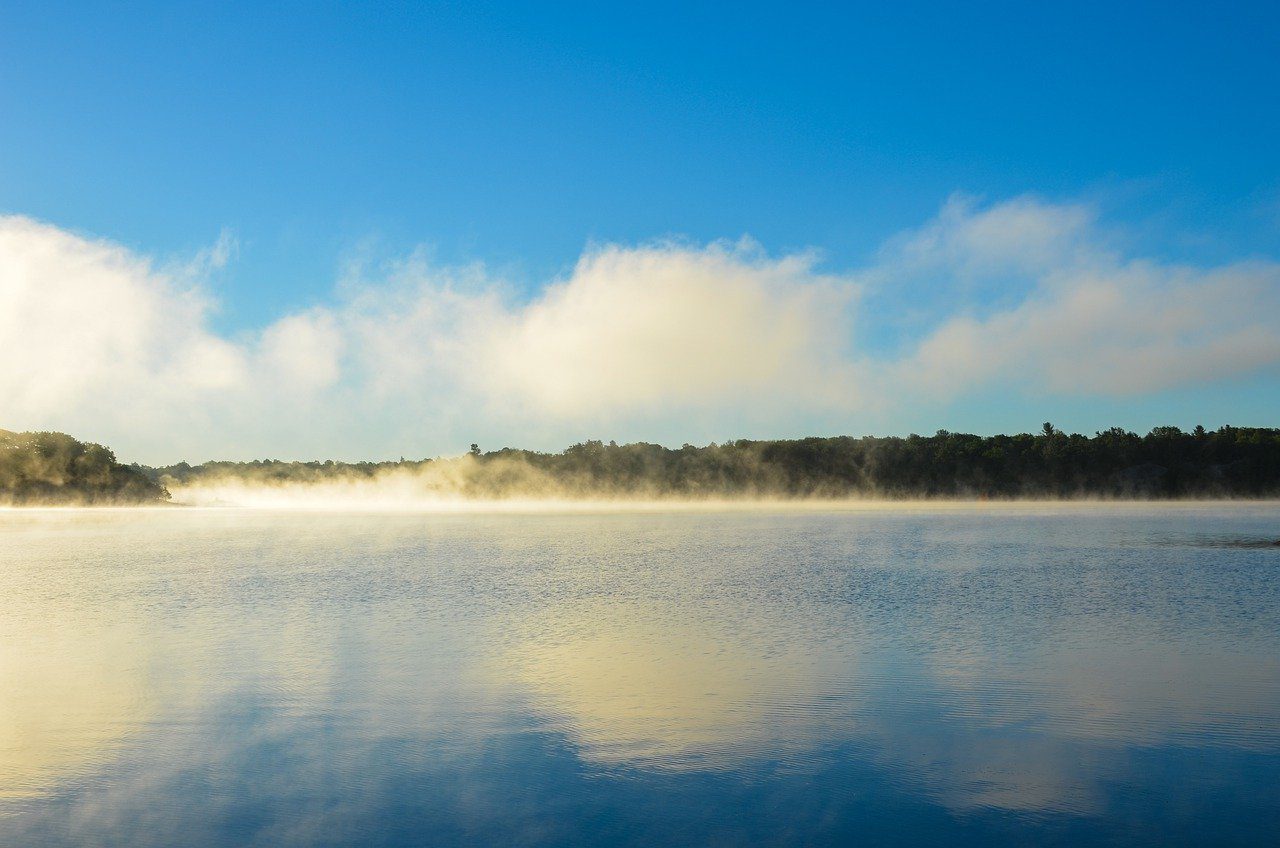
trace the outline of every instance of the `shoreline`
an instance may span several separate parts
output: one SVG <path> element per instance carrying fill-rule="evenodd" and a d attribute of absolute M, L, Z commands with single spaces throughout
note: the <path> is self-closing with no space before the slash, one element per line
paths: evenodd
<path fill-rule="evenodd" d="M 268 502 L 208 504 L 174 502 L 162 504 L 62 505 L 0 505 L 0 514 L 141 512 L 286 513 L 410 514 L 481 515 L 486 514 L 745 513 L 976 512 L 1090 511 L 1103 508 L 1137 512 L 1150 511 L 1192 511 L 1205 508 L 1280 509 L 1280 498 L 1130 499 L 1076 498 L 1066 499 L 959 499 L 955 498 L 911 499 L 492 499 L 424 501 L 368 500 L 291 500 L 284 498 Z"/>

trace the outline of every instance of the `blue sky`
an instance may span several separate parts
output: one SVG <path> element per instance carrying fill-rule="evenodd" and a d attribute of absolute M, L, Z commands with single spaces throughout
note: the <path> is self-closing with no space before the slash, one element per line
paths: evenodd
<path fill-rule="evenodd" d="M 537 301 L 599 245 L 641 246 L 672 236 L 688 247 L 749 236 L 773 260 L 814 250 L 813 273 L 843 275 L 855 286 L 901 242 L 927 228 L 956 197 L 970 199 L 974 216 L 1028 196 L 1048 211 L 1087 208 L 1090 252 L 1204 271 L 1280 255 L 1280 8 L 1273 4 L 868 4 L 830 5 L 535 4 L 128 4 L 8 3 L 0 11 L 0 212 L 121 249 L 162 269 L 190 262 L 224 235 L 232 250 L 197 275 L 208 302 L 199 331 L 244 347 L 285 317 L 344 302 L 340 281 L 356 275 L 379 286 L 412 256 L 441 273 L 479 261 L 512 310 Z M 673 405 L 665 422 L 625 416 L 591 419 L 591 433 L 551 422 L 528 438 L 546 443 L 595 434 L 678 441 L 775 425 L 782 436 L 806 431 L 1023 430 L 1051 415 L 1081 429 L 1163 423 L 1277 423 L 1276 369 L 1258 353 L 1252 365 L 1152 391 L 1091 396 L 1080 389 L 1006 390 L 999 379 L 940 405 L 882 404 L 752 423 L 737 411 Z M 852 327 L 864 359 L 897 355 L 949 319 L 1012 304 L 1053 275 L 990 270 L 981 286 L 949 266 L 904 289 L 895 284 L 860 292 Z M 465 448 L 467 424 L 454 422 L 437 438 L 402 446 L 403 427 L 359 442 L 360 449 L 381 454 Z M 234 443 L 138 444 L 138 452 L 252 449 L 248 431 Z M 31 403 L 22 423 L 56 427 L 59 407 Z M 506 425 L 483 434 L 517 444 L 523 433 Z M 337 452 L 345 430 L 306 447 Z M 1256 298 L 1267 309 L 1275 279 L 1266 277 Z"/>

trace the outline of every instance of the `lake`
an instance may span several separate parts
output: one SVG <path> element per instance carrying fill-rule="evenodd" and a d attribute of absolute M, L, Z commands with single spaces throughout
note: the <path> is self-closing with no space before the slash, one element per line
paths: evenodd
<path fill-rule="evenodd" d="M 345 513 L 201 509 L 0 511 L 0 846 L 812 845 L 1258 845 L 1280 833 L 1280 547 L 1280 505 L 1256 504 L 932 506 L 475 513 Z"/>

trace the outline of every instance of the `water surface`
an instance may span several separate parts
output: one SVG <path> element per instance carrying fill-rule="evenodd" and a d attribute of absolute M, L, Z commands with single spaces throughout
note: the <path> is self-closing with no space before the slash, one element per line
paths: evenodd
<path fill-rule="evenodd" d="M 1280 832 L 1280 551 L 1280 507 L 1240 505 L 933 507 L 834 510 L 467 515 L 189 510 L 0 511 L 0 845 L 61 846 L 964 844 L 1262 844 Z"/>

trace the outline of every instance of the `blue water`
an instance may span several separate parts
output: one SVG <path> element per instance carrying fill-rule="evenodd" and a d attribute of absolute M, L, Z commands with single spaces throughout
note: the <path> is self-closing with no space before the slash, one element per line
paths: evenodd
<path fill-rule="evenodd" d="M 1271 845 L 1280 831 L 1280 547 L 1280 506 L 1206 505 L 487 515 L 290 513 L 230 510 L 0 511 L 0 846 L 817 845 Z"/>

